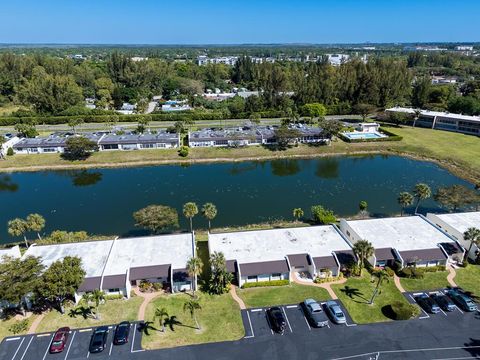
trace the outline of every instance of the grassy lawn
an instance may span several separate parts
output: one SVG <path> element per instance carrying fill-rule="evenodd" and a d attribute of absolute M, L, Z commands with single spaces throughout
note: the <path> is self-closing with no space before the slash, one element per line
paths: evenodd
<path fill-rule="evenodd" d="M 269 306 L 299 303 L 308 298 L 312 298 L 318 300 L 327 300 L 331 298 L 325 289 L 317 287 L 302 285 L 292 283 L 292 284 L 286 286 L 239 289 L 237 292 L 239 296 L 243 299 L 247 307 L 251 308 L 258 307 L 265 307 Z"/>
<path fill-rule="evenodd" d="M 434 273 L 425 273 L 423 279 L 417 279 L 401 278 L 401 283 L 406 291 L 418 291 L 433 290 L 448 287 L 449 285 L 447 279 L 448 271 L 439 271 Z"/>
<path fill-rule="evenodd" d="M 159 297 L 149 304 L 146 311 L 146 321 L 153 321 L 146 330 L 142 340 L 142 344 L 146 349 L 172 347 L 192 344 L 233 340 L 237 340 L 244 336 L 244 330 L 238 305 L 229 294 L 218 296 L 201 293 L 199 296 L 200 300 L 201 310 L 197 310 L 197 317 L 201 330 L 195 329 L 195 323 L 188 312 L 183 311 L 184 302 L 189 299 L 191 295 L 187 294 L 182 294 Z M 168 325 L 165 332 L 161 332 L 159 327 L 158 320 L 154 319 L 155 308 L 165 308 L 170 318 L 174 317 L 173 325 Z"/>
<path fill-rule="evenodd" d="M 344 305 L 355 323 L 362 324 L 376 322 L 390 321 L 391 320 L 384 312 L 383 308 L 391 304 L 395 301 L 408 302 L 395 286 L 393 279 L 391 277 L 389 282 L 384 282 L 382 286 L 379 294 L 376 298 L 373 305 L 370 305 L 369 302 L 375 288 L 376 282 L 372 282 L 370 274 L 365 271 L 362 277 L 353 278 L 349 278 L 346 283 L 342 284 L 332 285 L 332 288 Z"/>
<path fill-rule="evenodd" d="M 132 321 L 137 319 L 138 309 L 143 300 L 141 297 L 133 297 L 128 300 L 107 300 L 105 304 L 101 304 L 99 307 L 100 320 L 97 320 L 90 317 L 84 318 L 82 315 L 70 316 L 69 312 L 74 308 L 66 308 L 64 316 L 57 311 L 53 310 L 47 313 L 45 317 L 40 324 L 37 330 L 39 332 L 53 331 L 63 326 L 68 326 L 72 328 L 77 328 L 119 323 L 124 320 Z"/>
<path fill-rule="evenodd" d="M 13 336 L 14 334 L 9 331 L 9 328 L 15 323 L 20 321 L 12 317 L 13 318 L 11 318 L 7 320 L 1 320 L 0 323 L 0 341 L 1 343 L 2 339 L 8 336 Z M 29 328 L 31 324 L 36 317 L 36 315 L 32 315 L 26 319 L 28 319 L 28 326 Z M 22 333 L 21 334 L 27 333 L 26 332 L 26 331 Z"/>
<path fill-rule="evenodd" d="M 456 269 L 457 275 L 454 280 L 458 286 L 462 287 L 465 290 L 473 293 L 476 297 L 480 297 L 480 265 L 474 265 L 470 264 L 467 268 Z"/>

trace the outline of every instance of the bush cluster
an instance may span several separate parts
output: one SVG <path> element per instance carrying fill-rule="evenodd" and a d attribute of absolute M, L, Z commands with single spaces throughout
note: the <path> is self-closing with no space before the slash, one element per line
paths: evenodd
<path fill-rule="evenodd" d="M 178 151 L 179 156 L 183 157 L 187 157 L 189 153 L 189 147 L 185 146 L 182 146 Z"/>
<path fill-rule="evenodd" d="M 399 276 L 409 278 L 417 279 L 421 279 L 423 278 L 425 273 L 431 273 L 441 271 L 445 271 L 446 267 L 443 265 L 439 265 L 437 266 L 423 267 L 421 268 L 407 267 L 403 269 L 399 272 Z"/>
<path fill-rule="evenodd" d="M 391 304 L 391 308 L 395 318 L 395 320 L 407 320 L 416 317 L 420 314 L 420 308 L 417 306 L 413 304 L 409 304 L 404 302 L 396 301 Z"/>
<path fill-rule="evenodd" d="M 124 298 L 125 297 L 121 294 L 112 294 L 110 295 L 106 295 L 104 296 L 106 301 L 111 300 L 119 300 Z"/>
<path fill-rule="evenodd" d="M 389 277 L 393 277 L 395 275 L 395 271 L 391 268 L 388 266 L 387 265 L 384 269 L 387 274 Z"/>
<path fill-rule="evenodd" d="M 246 283 L 241 287 L 246 288 L 262 287 L 273 286 L 284 286 L 289 284 L 289 280 L 272 280 L 274 281 L 270 281 L 254 282 Z"/>

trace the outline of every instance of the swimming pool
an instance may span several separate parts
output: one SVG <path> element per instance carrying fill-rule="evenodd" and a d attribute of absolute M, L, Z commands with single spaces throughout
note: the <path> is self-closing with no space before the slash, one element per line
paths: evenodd
<path fill-rule="evenodd" d="M 353 140 L 362 139 L 376 139 L 388 137 L 386 135 L 376 132 L 370 132 L 366 133 L 360 132 L 343 132 L 345 133 L 341 133 L 348 138 Z"/>

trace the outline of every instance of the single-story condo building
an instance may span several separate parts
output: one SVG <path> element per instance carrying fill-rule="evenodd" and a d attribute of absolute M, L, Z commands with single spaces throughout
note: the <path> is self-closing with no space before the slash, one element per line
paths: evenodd
<path fill-rule="evenodd" d="M 332 276 L 338 276 L 342 266 L 349 258 L 352 263 L 356 261 L 350 245 L 335 226 L 331 225 L 319 226 L 234 232 L 209 234 L 209 253 L 220 252 L 224 254 L 226 260 L 227 270 L 234 274 L 236 281 L 240 287 L 246 283 L 279 280 L 290 280 L 293 271 L 310 278 Z"/>
<path fill-rule="evenodd" d="M 121 294 L 129 299 L 132 286 L 136 286 L 145 281 L 161 283 L 165 290 L 173 292 L 186 291 L 196 285 L 187 273 L 186 268 L 187 261 L 195 255 L 195 242 L 194 233 L 179 234 L 119 239 L 100 241 L 94 241 L 49 245 L 32 245 L 23 256 L 25 257 L 30 255 L 40 257 L 44 265 L 48 267 L 54 262 L 69 256 L 78 257 L 82 260 L 82 266 L 86 273 L 83 283 L 79 287 L 75 295 L 77 302 L 84 293 L 99 289 L 110 295 Z"/>
<path fill-rule="evenodd" d="M 15 153 L 20 154 L 28 154 L 51 153 L 62 153 L 65 151 L 66 143 L 67 139 L 72 136 L 76 136 L 75 134 L 66 132 L 68 133 L 54 133 L 47 137 L 23 138 L 18 142 L 12 146 Z M 103 134 L 97 133 L 90 133 L 86 134 L 80 134 L 86 137 L 93 142 L 98 143 Z"/>
<path fill-rule="evenodd" d="M 403 217 L 356 220 L 352 221 L 341 219 L 340 224 L 340 229 L 349 241 L 354 244 L 360 240 L 368 240 L 375 249 L 375 254 L 368 260 L 372 265 L 380 267 L 391 266 L 397 261 L 404 267 L 414 263 L 420 267 L 445 265 L 449 262 L 463 261 L 464 249 L 451 237 L 422 216 L 409 216 Z"/>
<path fill-rule="evenodd" d="M 474 116 L 444 112 L 424 110 L 420 110 L 419 117 L 415 124 L 417 126 L 463 133 L 480 136 L 480 116 Z M 388 113 L 405 113 L 413 116 L 415 113 L 415 109 L 402 107 L 394 107 L 384 110 Z"/>
<path fill-rule="evenodd" d="M 427 219 L 428 219 L 458 241 L 464 248 L 468 250 L 470 246 L 470 242 L 464 240 L 464 232 L 469 228 L 475 228 L 480 229 L 480 212 L 475 212 L 454 213 L 442 214 L 427 213 Z M 473 245 L 468 256 L 474 260 L 477 256 L 478 252 L 480 251 L 479 247 L 474 244 Z"/>

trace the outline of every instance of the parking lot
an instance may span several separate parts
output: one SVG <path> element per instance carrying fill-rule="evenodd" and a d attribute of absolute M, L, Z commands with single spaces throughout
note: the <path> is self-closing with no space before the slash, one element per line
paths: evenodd
<path fill-rule="evenodd" d="M 95 328 L 76 329 L 72 329 L 68 338 L 64 351 L 58 354 L 50 354 L 49 349 L 54 333 L 46 333 L 5 338 L 0 345 L 0 359 L 5 360 L 47 360 L 52 359 L 59 360 L 92 359 L 98 358 L 129 359 L 132 353 L 142 352 L 141 345 L 141 333 L 139 330 L 139 323 L 132 323 L 128 341 L 126 345 L 113 346 L 114 325 L 108 326 L 109 330 L 106 347 L 102 353 L 92 354 L 88 351 L 91 336 Z"/>
<path fill-rule="evenodd" d="M 440 308 L 440 312 L 436 314 L 433 314 L 426 311 L 420 305 L 421 313 L 419 317 L 420 320 L 429 319 L 434 318 L 438 316 L 443 317 L 449 317 L 456 318 L 460 318 L 465 312 L 456 305 L 455 306 L 455 311 L 447 312 Z M 446 294 L 445 293 L 447 289 L 442 289 L 433 291 L 415 292 L 408 292 L 404 293 L 404 295 L 408 301 L 412 304 L 417 304 L 415 297 L 422 293 L 429 295 L 437 292 L 442 294 Z"/>
<path fill-rule="evenodd" d="M 347 320 L 346 324 L 337 325 L 329 319 L 329 324 L 323 328 L 312 328 L 307 319 L 300 304 L 281 305 L 279 307 L 283 313 L 286 321 L 286 329 L 283 335 L 275 333 L 271 328 L 266 313 L 269 307 L 263 308 L 257 308 L 242 310 L 242 318 L 245 330 L 245 339 L 250 339 L 277 336 L 287 336 L 291 334 L 296 335 L 301 334 L 321 332 L 325 332 L 335 327 L 347 327 L 356 326 L 341 303 L 338 299 L 337 301 L 345 315 Z M 324 307 L 324 303 L 322 302 L 322 306 Z"/>

